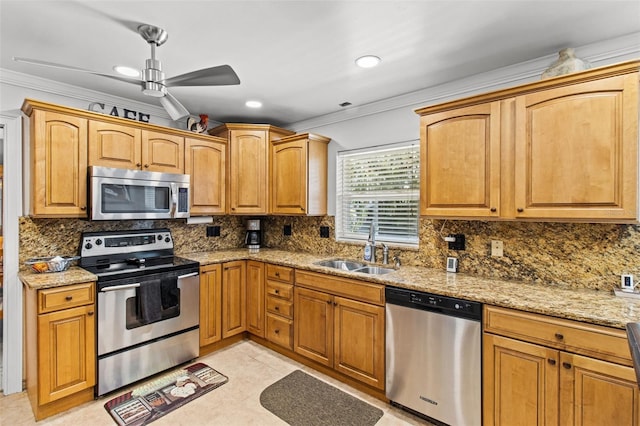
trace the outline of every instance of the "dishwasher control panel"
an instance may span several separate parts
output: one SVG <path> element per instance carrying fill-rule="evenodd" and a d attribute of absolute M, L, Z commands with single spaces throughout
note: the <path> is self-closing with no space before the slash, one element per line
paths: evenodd
<path fill-rule="evenodd" d="M 387 287 L 385 291 L 386 303 L 404 306 L 412 308 L 444 313 L 445 314 L 480 320 L 482 312 L 482 303 L 428 293 L 420 292 L 403 288 Z"/>

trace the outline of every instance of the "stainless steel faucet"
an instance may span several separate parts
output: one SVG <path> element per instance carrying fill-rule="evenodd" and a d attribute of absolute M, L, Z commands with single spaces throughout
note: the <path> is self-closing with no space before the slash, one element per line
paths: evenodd
<path fill-rule="evenodd" d="M 371 247 L 371 262 L 374 263 L 376 262 L 376 252 L 375 233 L 375 229 L 373 221 L 372 220 L 370 227 L 368 242 L 369 240 Z"/>
<path fill-rule="evenodd" d="M 389 263 L 389 249 L 387 245 L 383 243 L 382 245 L 383 249 L 383 264 L 385 264 L 385 265 Z"/>
<path fill-rule="evenodd" d="M 398 255 L 397 255 L 393 257 L 394 263 L 394 269 L 399 269 L 401 265 L 401 263 L 400 259 Z"/>

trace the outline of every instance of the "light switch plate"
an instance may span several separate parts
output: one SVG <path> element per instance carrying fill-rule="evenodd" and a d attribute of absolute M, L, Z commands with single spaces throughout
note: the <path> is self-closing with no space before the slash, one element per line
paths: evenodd
<path fill-rule="evenodd" d="M 503 255 L 503 241 L 497 240 L 492 240 L 491 243 L 491 256 L 496 257 L 502 257 Z"/>

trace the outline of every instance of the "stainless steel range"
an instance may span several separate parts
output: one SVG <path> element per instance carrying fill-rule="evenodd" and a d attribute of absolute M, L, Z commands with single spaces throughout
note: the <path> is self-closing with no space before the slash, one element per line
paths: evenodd
<path fill-rule="evenodd" d="M 173 241 L 169 228 L 127 231 L 88 232 L 82 233 L 80 266 L 98 276 L 97 287 L 97 312 L 98 316 L 97 337 L 98 372 L 96 394 L 98 396 L 195 358 L 199 355 L 199 266 L 197 262 L 174 256 Z"/>

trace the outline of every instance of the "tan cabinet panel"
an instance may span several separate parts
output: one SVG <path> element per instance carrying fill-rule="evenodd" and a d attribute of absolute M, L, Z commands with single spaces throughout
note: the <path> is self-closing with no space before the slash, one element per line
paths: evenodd
<path fill-rule="evenodd" d="M 130 169 L 140 169 L 142 165 L 141 162 L 141 130 L 138 128 L 92 120 L 89 123 L 89 165 Z"/>
<path fill-rule="evenodd" d="M 222 339 L 222 326 L 221 322 L 222 308 L 222 265 L 217 264 L 200 267 L 200 309 L 199 313 L 200 335 L 200 347 L 216 342 Z"/>
<path fill-rule="evenodd" d="M 247 261 L 246 280 L 246 317 L 247 331 L 260 337 L 265 337 L 265 272 L 264 262 Z"/>
<path fill-rule="evenodd" d="M 223 264 L 222 295 L 222 338 L 226 338 L 246 331 L 246 261 L 234 261 Z"/>
<path fill-rule="evenodd" d="M 295 318 L 294 331 L 294 348 L 295 352 L 322 364 L 333 367 L 333 346 L 334 342 L 333 331 L 333 296 L 320 292 L 296 287 L 294 303 Z"/>
<path fill-rule="evenodd" d="M 190 196 L 191 205 L 190 210 L 191 215 L 205 215 L 224 214 L 226 207 L 226 141 L 214 141 L 185 138 L 185 174 L 189 174 L 191 191 Z"/>
<path fill-rule="evenodd" d="M 142 170 L 181 174 L 184 173 L 184 138 L 180 136 L 144 130 L 142 132 L 142 143 L 141 147 L 142 159 Z"/>

